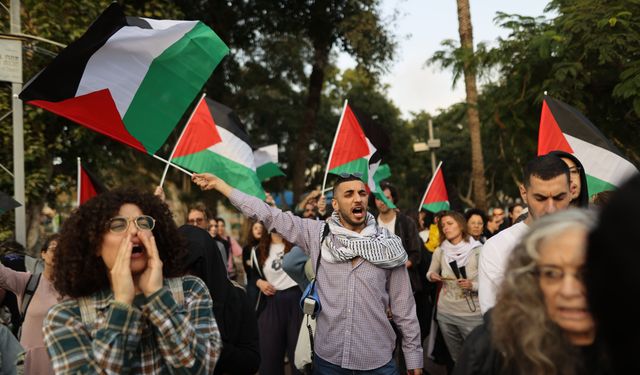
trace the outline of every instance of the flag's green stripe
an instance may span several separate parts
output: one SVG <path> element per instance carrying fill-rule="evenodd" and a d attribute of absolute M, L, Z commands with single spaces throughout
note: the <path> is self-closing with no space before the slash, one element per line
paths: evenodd
<path fill-rule="evenodd" d="M 256 170 L 256 172 L 260 181 L 264 181 L 272 177 L 279 176 L 285 176 L 284 172 L 279 168 L 277 164 L 270 162 L 259 166 Z"/>
<path fill-rule="evenodd" d="M 374 197 L 382 201 L 386 206 L 390 208 L 395 209 L 396 207 L 394 203 L 388 199 L 386 197 L 381 190 L 379 184 L 377 184 L 377 192 L 373 192 Z"/>
<path fill-rule="evenodd" d="M 431 212 L 436 213 L 443 210 L 449 210 L 450 207 L 449 202 L 443 201 L 439 202 L 436 202 L 428 204 L 423 204 L 422 207 L 424 209 Z"/>
<path fill-rule="evenodd" d="M 381 164 L 377 169 L 373 177 L 374 181 L 378 183 L 382 181 L 391 177 L 391 173 L 390 168 L 388 164 Z"/>
<path fill-rule="evenodd" d="M 603 191 L 614 190 L 617 188 L 616 186 L 603 180 L 597 178 L 591 175 L 587 174 L 586 176 L 588 188 L 589 195 L 592 196 L 598 193 Z"/>
<path fill-rule="evenodd" d="M 143 144 L 149 154 L 153 154 L 159 149 L 185 112 L 222 58 L 228 53 L 228 48 L 216 34 L 208 27 L 201 23 L 197 23 L 195 27 L 179 40 L 168 48 L 152 62 L 125 115 L 123 121 L 128 131 Z"/>
<path fill-rule="evenodd" d="M 361 178 L 364 182 L 368 181 L 368 160 L 364 158 L 360 158 L 352 161 L 348 163 L 343 164 L 328 171 L 333 174 L 338 175 L 342 173 L 358 173 L 363 174 Z"/>
<path fill-rule="evenodd" d="M 179 157 L 172 160 L 174 163 L 199 173 L 207 172 L 212 173 L 224 180 L 230 185 L 246 193 L 257 197 L 263 199 L 265 198 L 265 194 L 255 172 L 245 166 L 208 150 L 205 150 L 197 153 Z"/>

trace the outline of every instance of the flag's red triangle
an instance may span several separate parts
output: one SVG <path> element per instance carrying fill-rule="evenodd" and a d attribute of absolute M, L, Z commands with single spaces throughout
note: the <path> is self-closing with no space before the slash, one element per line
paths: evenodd
<path fill-rule="evenodd" d="M 339 126 L 331 158 L 328 169 L 329 170 L 339 166 L 369 155 L 369 147 L 364 133 L 356 117 L 348 105 L 346 105 L 342 122 Z"/>
<path fill-rule="evenodd" d="M 552 151 L 564 151 L 573 154 L 573 150 L 567 141 L 562 131 L 547 104 L 546 99 L 543 104 L 539 129 L 538 150 L 538 155 L 545 155 Z"/>
<path fill-rule="evenodd" d="M 445 183 L 441 167 L 436 172 L 436 174 L 432 181 L 431 185 L 429 187 L 422 204 L 429 204 L 439 202 L 447 202 L 449 201 Z"/>
<path fill-rule="evenodd" d="M 78 123 L 86 127 L 146 153 L 147 151 L 140 141 L 139 141 L 128 132 L 124 124 L 108 89 L 104 89 L 77 97 L 68 99 L 58 102 L 52 102 L 40 100 L 29 101 L 28 103 L 42 108 Z"/>
<path fill-rule="evenodd" d="M 192 154 L 202 151 L 222 141 L 214 120 L 206 100 L 202 98 L 195 109 L 190 121 L 186 125 L 185 131 L 177 146 L 173 157 L 175 158 Z"/>
<path fill-rule="evenodd" d="M 92 179 L 85 169 L 81 165 L 80 170 L 80 188 L 78 192 L 80 198 L 79 201 L 80 205 L 83 204 L 90 199 L 98 194 L 98 192 L 93 180 Z"/>

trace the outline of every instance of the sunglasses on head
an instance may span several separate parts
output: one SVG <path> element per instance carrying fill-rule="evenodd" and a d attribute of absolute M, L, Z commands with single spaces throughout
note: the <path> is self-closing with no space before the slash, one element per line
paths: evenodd
<path fill-rule="evenodd" d="M 155 226 L 155 219 L 150 216 L 146 215 L 140 215 L 140 216 L 129 218 L 122 216 L 117 216 L 110 219 L 108 223 L 108 228 L 111 232 L 116 233 L 120 233 L 124 232 L 128 230 L 129 224 L 132 220 L 134 222 L 136 227 L 140 230 L 152 230 Z"/>
<path fill-rule="evenodd" d="M 340 176 L 339 177 L 344 179 L 351 178 L 362 178 L 363 174 L 359 172 L 352 172 L 354 173 L 346 172 L 342 172 L 336 175 Z"/>

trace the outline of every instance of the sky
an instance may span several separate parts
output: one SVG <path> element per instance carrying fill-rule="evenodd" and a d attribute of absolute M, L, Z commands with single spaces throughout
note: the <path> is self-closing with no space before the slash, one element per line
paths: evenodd
<path fill-rule="evenodd" d="M 440 42 L 446 39 L 459 40 L 456 0 L 383 0 L 382 6 L 384 16 L 391 16 L 395 10 L 399 12 L 394 31 L 398 41 L 396 57 L 388 73 L 383 76 L 382 81 L 390 86 L 388 92 L 390 98 L 401 110 L 405 118 L 410 117 L 410 112 L 418 112 L 422 110 L 435 114 L 452 104 L 464 100 L 464 84 L 462 80 L 452 89 L 452 71 L 442 70 L 436 66 L 426 66 L 426 62 L 436 50 L 441 49 Z M 508 32 L 494 24 L 493 19 L 498 11 L 529 16 L 542 16 L 548 0 L 470 0 L 474 43 L 483 42 L 495 43 L 498 37 L 507 37 Z M 343 69 L 353 66 L 353 60 L 341 54 L 338 64 Z"/>

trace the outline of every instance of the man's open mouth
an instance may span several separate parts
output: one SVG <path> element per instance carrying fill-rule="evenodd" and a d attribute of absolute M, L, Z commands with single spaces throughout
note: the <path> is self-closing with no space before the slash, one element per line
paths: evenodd
<path fill-rule="evenodd" d="M 361 218 L 364 216 L 365 212 L 364 207 L 356 207 L 352 209 L 352 211 L 353 215 L 357 218 Z"/>

